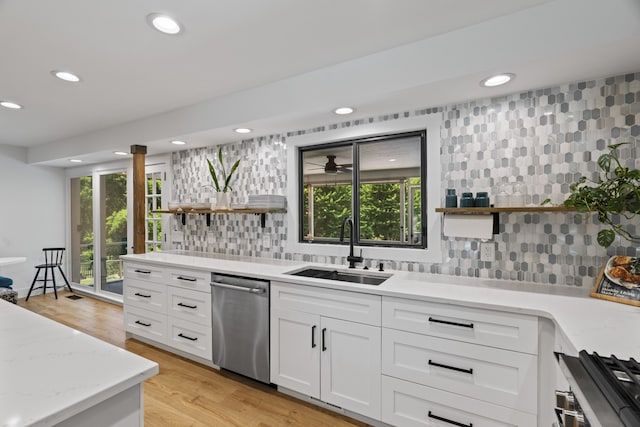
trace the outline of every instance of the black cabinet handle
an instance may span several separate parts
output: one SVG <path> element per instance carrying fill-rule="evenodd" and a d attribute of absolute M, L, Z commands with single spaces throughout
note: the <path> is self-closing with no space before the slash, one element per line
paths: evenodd
<path fill-rule="evenodd" d="M 185 304 L 181 302 L 180 302 L 176 305 L 183 307 L 191 309 L 196 309 L 197 307 L 197 305 L 191 305 Z"/>
<path fill-rule="evenodd" d="M 326 343 L 325 335 L 326 331 L 326 328 L 323 328 L 322 331 L 322 351 L 326 351 L 327 350 Z"/>
<path fill-rule="evenodd" d="M 473 427 L 473 423 L 465 424 L 456 421 L 450 420 L 446 418 L 435 415 L 430 411 L 428 413 L 428 417 L 431 418 L 451 424 L 456 426 L 463 427 Z"/>
<path fill-rule="evenodd" d="M 317 346 L 315 342 L 315 335 L 316 325 L 314 325 L 312 326 L 311 347 L 314 348 Z"/>
<path fill-rule="evenodd" d="M 138 320 L 136 320 L 135 323 L 146 327 L 150 327 L 151 325 L 151 323 L 145 323 Z"/>
<path fill-rule="evenodd" d="M 434 362 L 433 363 L 431 359 L 429 359 L 428 364 L 429 365 L 461 372 L 471 374 L 473 374 L 473 370 L 472 368 L 468 369 L 460 368 L 442 364 Z"/>
<path fill-rule="evenodd" d="M 195 278 L 190 277 L 178 276 L 177 279 L 185 281 L 194 282 L 198 280 Z"/>
<path fill-rule="evenodd" d="M 198 338 L 196 337 L 191 337 L 184 335 L 181 333 L 179 333 L 178 336 L 182 338 L 187 339 L 191 341 L 197 341 Z"/>
<path fill-rule="evenodd" d="M 151 271 L 147 270 L 134 269 L 136 270 L 133 270 L 137 273 L 146 274 L 151 274 Z"/>
<path fill-rule="evenodd" d="M 151 295 L 147 295 L 136 292 L 134 295 L 137 296 L 145 298 L 151 298 Z"/>
<path fill-rule="evenodd" d="M 454 322 L 436 319 L 429 317 L 429 322 L 436 323 L 446 324 L 449 325 L 462 327 L 474 329 L 474 324 L 472 323 L 467 324 L 463 323 Z"/>

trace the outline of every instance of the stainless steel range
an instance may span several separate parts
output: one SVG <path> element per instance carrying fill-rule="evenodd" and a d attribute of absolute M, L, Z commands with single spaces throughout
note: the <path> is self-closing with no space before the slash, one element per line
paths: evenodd
<path fill-rule="evenodd" d="M 620 360 L 614 356 L 606 357 L 600 356 L 595 352 L 591 354 L 585 351 L 581 351 L 578 358 L 560 355 L 560 367 L 570 383 L 576 401 L 575 410 L 568 409 L 570 425 L 580 425 L 581 419 L 580 412 L 584 412 L 584 425 L 610 427 L 640 427 L 640 364 L 634 359 Z M 570 407 L 570 402 L 565 402 Z"/>

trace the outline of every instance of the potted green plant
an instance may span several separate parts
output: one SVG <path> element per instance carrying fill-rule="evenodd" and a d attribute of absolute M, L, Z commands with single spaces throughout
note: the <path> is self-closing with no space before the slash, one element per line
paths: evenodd
<path fill-rule="evenodd" d="M 620 143 L 609 146 L 609 151 L 598 158 L 597 163 L 601 171 L 596 182 L 583 176 L 575 183 L 570 186 L 571 194 L 564 203 L 565 206 L 572 207 L 582 213 L 595 213 L 601 223 L 609 227 L 598 232 L 597 239 L 598 244 L 603 247 L 608 247 L 614 242 L 616 234 L 633 243 L 640 243 L 640 236 L 635 235 L 626 230 L 624 226 L 616 223 L 614 216 L 620 215 L 630 220 L 640 215 L 640 169 L 628 169 L 622 165 L 618 156 L 618 147 L 629 143 Z"/>
<path fill-rule="evenodd" d="M 234 173 L 238 168 L 240 161 L 239 159 L 234 162 L 227 174 L 223 161 L 222 148 L 220 148 L 218 152 L 218 161 L 221 169 L 220 180 L 212 163 L 208 158 L 207 160 L 209 171 L 214 183 L 215 191 L 218 193 L 216 199 L 216 209 L 229 210 L 229 200 L 227 192 L 232 189 L 229 184 Z"/>

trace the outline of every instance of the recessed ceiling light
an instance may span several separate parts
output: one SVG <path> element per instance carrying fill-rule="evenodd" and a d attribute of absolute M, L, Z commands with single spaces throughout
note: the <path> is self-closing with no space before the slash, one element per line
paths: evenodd
<path fill-rule="evenodd" d="M 398 160 L 394 158 L 387 160 L 390 162 L 394 162 Z"/>
<path fill-rule="evenodd" d="M 170 143 L 176 145 L 185 145 L 186 143 L 185 141 L 177 140 L 171 140 Z"/>
<path fill-rule="evenodd" d="M 515 78 L 515 74 L 511 73 L 502 73 L 484 79 L 480 82 L 481 86 L 489 87 L 493 87 L 503 85 Z"/>
<path fill-rule="evenodd" d="M 11 101 L 5 100 L 4 101 L 0 101 L 0 106 L 10 109 L 21 109 L 24 108 L 20 105 Z"/>
<path fill-rule="evenodd" d="M 335 114 L 341 115 L 345 115 L 350 114 L 354 112 L 354 109 L 350 107 L 339 107 L 341 108 L 336 108 L 334 111 Z"/>
<path fill-rule="evenodd" d="M 74 74 L 67 71 L 64 71 L 54 70 L 50 73 L 59 79 L 69 82 L 75 83 L 76 82 L 80 82 L 80 77 Z"/>
<path fill-rule="evenodd" d="M 183 31 L 179 23 L 174 19 L 164 14 L 154 13 L 147 16 L 147 20 L 150 25 L 157 30 L 165 34 L 175 35 Z"/>
<path fill-rule="evenodd" d="M 252 129 L 246 128 L 237 128 L 233 130 L 237 133 L 244 134 L 251 133 L 252 131 Z"/>
<path fill-rule="evenodd" d="M 128 153 L 123 151 L 115 151 L 114 153 L 115 155 L 124 156 L 128 155 Z"/>
<path fill-rule="evenodd" d="M 76 163 L 81 163 L 84 161 L 80 159 L 70 159 L 69 162 Z"/>

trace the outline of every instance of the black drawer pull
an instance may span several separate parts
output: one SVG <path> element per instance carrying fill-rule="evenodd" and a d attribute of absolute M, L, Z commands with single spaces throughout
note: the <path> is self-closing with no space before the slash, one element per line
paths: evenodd
<path fill-rule="evenodd" d="M 313 348 L 314 348 L 318 345 L 315 342 L 315 335 L 316 325 L 313 325 L 312 328 L 311 346 Z"/>
<path fill-rule="evenodd" d="M 150 327 L 151 325 L 151 323 L 145 323 L 138 320 L 136 320 L 135 323 L 146 327 Z"/>
<path fill-rule="evenodd" d="M 325 338 L 326 328 L 323 328 L 322 331 L 322 351 L 326 351 L 327 349 L 326 345 L 325 344 L 326 339 Z"/>
<path fill-rule="evenodd" d="M 460 368 L 446 365 L 434 362 L 433 363 L 431 359 L 429 359 L 428 364 L 429 365 L 447 369 L 465 373 L 472 374 L 473 374 L 473 370 L 472 368 L 468 369 Z"/>
<path fill-rule="evenodd" d="M 445 324 L 449 325 L 462 327 L 474 329 L 474 324 L 472 323 L 467 324 L 448 321 L 436 319 L 429 317 L 429 322 Z"/>
<path fill-rule="evenodd" d="M 446 418 L 435 415 L 430 411 L 428 413 L 428 417 L 431 418 L 451 424 L 456 426 L 463 427 L 473 427 L 473 423 L 465 424 L 456 421 L 450 420 Z"/>
<path fill-rule="evenodd" d="M 196 282 L 197 280 L 196 278 L 180 276 L 178 276 L 177 279 L 180 280 L 192 282 Z"/>
<path fill-rule="evenodd" d="M 181 333 L 177 335 L 179 336 L 179 337 L 187 339 L 191 341 L 197 341 L 198 338 L 196 337 L 191 337 L 184 335 Z"/>
<path fill-rule="evenodd" d="M 147 295 L 136 292 L 134 295 L 137 296 L 145 298 L 151 298 L 151 295 Z"/>
<path fill-rule="evenodd" d="M 147 270 L 134 269 L 136 270 L 133 270 L 137 273 L 146 274 L 151 274 L 151 271 Z"/>
<path fill-rule="evenodd" d="M 197 307 L 197 305 L 191 305 L 185 304 L 181 302 L 177 304 L 179 306 L 191 309 L 196 309 Z"/>

